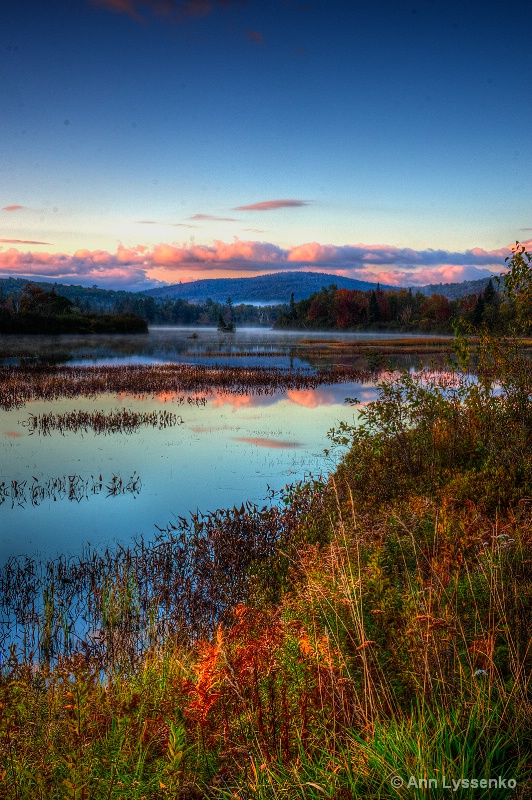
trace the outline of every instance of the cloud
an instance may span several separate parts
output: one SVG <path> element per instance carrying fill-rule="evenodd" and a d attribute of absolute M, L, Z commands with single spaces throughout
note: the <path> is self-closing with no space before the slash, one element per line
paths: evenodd
<path fill-rule="evenodd" d="M 290 199 L 281 199 L 277 200 L 265 201 L 249 205 L 236 207 L 234 210 L 247 211 L 264 211 L 273 210 L 281 208 L 306 206 L 310 204 L 302 200 Z"/>
<path fill-rule="evenodd" d="M 213 216 L 199 213 L 188 218 L 194 220 L 222 221 L 231 222 L 238 222 L 239 220 L 235 218 L 230 218 Z"/>
<path fill-rule="evenodd" d="M 247 29 L 245 32 L 248 37 L 252 41 L 256 44 L 260 46 L 264 44 L 264 38 L 262 33 L 258 31 Z"/>
<path fill-rule="evenodd" d="M 193 280 L 219 273 L 225 276 L 253 275 L 284 271 L 316 271 L 399 286 L 472 280 L 503 271 L 511 247 L 488 251 L 478 247 L 461 252 L 438 249 L 415 250 L 384 244 L 370 244 L 336 245 L 311 242 L 284 249 L 268 241 L 247 241 L 235 237 L 232 242 L 216 241 L 209 245 L 192 242 L 176 243 L 163 242 L 149 247 L 140 244 L 128 247 L 120 245 L 114 253 L 103 250 L 80 249 L 72 254 L 23 251 L 15 247 L 0 248 L 0 275 L 19 275 L 91 285 L 95 283 L 110 288 L 147 288 L 163 281 L 173 283 L 180 279 Z M 522 243 L 530 248 L 532 241 Z"/>
<path fill-rule="evenodd" d="M 138 219 L 137 224 L 156 224 L 156 221 L 150 220 L 139 220 Z"/>
<path fill-rule="evenodd" d="M 28 240 L 10 239 L 6 239 L 0 238 L 0 243 L 13 244 L 18 244 L 41 245 L 52 245 L 52 243 L 45 242 L 39 241 Z"/>
<path fill-rule="evenodd" d="M 11 212 L 23 209 L 23 205 L 9 205 L 5 207 L 4 206 L 2 210 Z"/>
<path fill-rule="evenodd" d="M 198 226 L 182 223 L 173 223 L 173 226 L 176 227 L 192 228 L 196 228 Z"/>
<path fill-rule="evenodd" d="M 244 4 L 247 0 L 89 0 L 94 5 L 99 6 L 110 11 L 127 16 L 139 22 L 145 22 L 145 13 L 158 17 L 162 17 L 177 22 L 191 16 L 208 16 L 215 8 L 227 6 L 234 4 Z"/>

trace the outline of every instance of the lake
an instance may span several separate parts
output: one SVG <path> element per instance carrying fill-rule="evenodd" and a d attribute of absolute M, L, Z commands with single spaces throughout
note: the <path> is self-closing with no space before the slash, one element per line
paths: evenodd
<path fill-rule="evenodd" d="M 148 539 L 178 516 L 251 502 L 266 505 L 270 494 L 310 474 L 327 473 L 335 464 L 324 455 L 328 430 L 342 419 L 353 422 L 358 412 L 343 402 L 347 396 L 366 402 L 375 397 L 375 385 L 368 381 L 275 391 L 271 394 L 229 393 L 216 389 L 201 393 L 161 393 L 154 397 L 107 394 L 89 398 L 68 398 L 51 402 L 36 399 L 19 408 L 0 412 L 0 564 L 17 555 L 53 557 L 60 553 L 79 553 L 85 544 L 100 547 L 129 542 L 139 534 Z M 313 368 L 353 362 L 356 356 L 344 350 L 337 354 L 299 346 L 302 339 L 313 341 L 336 339 L 347 342 L 371 337 L 365 334 L 290 333 L 248 328 L 227 336 L 211 329 L 155 328 L 146 336 L 42 337 L 1 337 L 0 358 L 4 364 L 32 363 L 82 365 L 159 364 L 170 363 Z M 48 436 L 31 431 L 27 420 L 52 411 L 57 414 L 78 411 L 110 413 L 118 408 L 145 414 L 167 410 L 179 416 L 179 423 L 162 429 L 143 426 L 130 433 L 101 433 L 51 430 Z M 414 364 L 413 356 L 403 357 L 403 365 Z"/>

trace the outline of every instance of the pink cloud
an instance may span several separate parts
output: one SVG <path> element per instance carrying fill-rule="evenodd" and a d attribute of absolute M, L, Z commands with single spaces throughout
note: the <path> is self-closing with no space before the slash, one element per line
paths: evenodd
<path fill-rule="evenodd" d="M 289 207 L 299 207 L 308 205 L 306 201 L 291 199 L 283 199 L 279 200 L 265 201 L 249 205 L 236 207 L 234 210 L 254 211 L 266 211 Z"/>
<path fill-rule="evenodd" d="M 4 435 L 11 438 L 19 438 L 23 436 L 23 434 L 19 432 L 15 431 L 4 431 Z"/>
<path fill-rule="evenodd" d="M 23 209 L 23 205 L 9 205 L 5 207 L 4 206 L 2 210 L 11 212 Z"/>
<path fill-rule="evenodd" d="M 239 221 L 234 218 L 230 218 L 213 216 L 204 214 L 196 214 L 188 219 L 195 220 L 220 221 L 237 222 Z"/>
<path fill-rule="evenodd" d="M 139 244 L 132 246 L 119 245 L 114 253 L 103 250 L 79 249 L 72 254 L 20 250 L 16 247 L 0 248 L 0 275 L 21 275 L 90 285 L 94 283 L 111 288 L 149 288 L 159 281 L 174 282 L 178 279 L 197 279 L 208 276 L 212 272 L 229 277 L 240 275 L 264 274 L 274 271 L 317 271 L 394 285 L 418 285 L 426 283 L 454 282 L 482 277 L 503 271 L 510 248 L 489 251 L 478 247 L 462 252 L 429 249 L 421 251 L 381 244 L 334 245 L 311 242 L 284 249 L 268 241 L 247 241 L 235 237 L 232 242 L 216 241 L 211 244 L 164 242 L 149 247 Z M 3 240 L 7 244 L 19 244 L 18 240 Z M 522 243 L 529 248 L 532 242 Z"/>
<path fill-rule="evenodd" d="M 309 262 L 313 263 L 328 262 L 332 260 L 336 260 L 340 248 L 330 245 L 322 245 L 316 242 L 308 243 L 292 248 L 288 254 L 287 258 L 289 262 Z"/>
<path fill-rule="evenodd" d="M 0 238 L 0 243 L 15 244 L 43 245 L 51 245 L 52 243 L 45 242 L 39 241 L 28 240 L 10 239 L 6 239 Z"/>

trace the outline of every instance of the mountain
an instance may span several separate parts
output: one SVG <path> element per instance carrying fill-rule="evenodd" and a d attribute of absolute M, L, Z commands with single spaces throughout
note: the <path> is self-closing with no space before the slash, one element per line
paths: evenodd
<path fill-rule="evenodd" d="M 179 298 L 195 303 L 203 303 L 209 298 L 216 302 L 225 302 L 229 296 L 234 304 L 245 303 L 277 304 L 289 303 L 292 292 L 296 302 L 308 297 L 314 292 L 320 291 L 322 287 L 333 284 L 340 288 L 368 291 L 377 287 L 377 283 L 362 281 L 325 273 L 307 272 L 293 272 L 272 273 L 258 277 L 205 279 L 143 291 L 142 294 L 156 298 Z M 386 285 L 380 285 L 382 289 L 394 288 Z"/>
<path fill-rule="evenodd" d="M 439 294 L 444 296 L 450 300 L 455 299 L 470 294 L 475 294 L 483 291 L 491 278 L 494 288 L 498 291 L 498 285 L 494 276 L 470 281 L 464 281 L 459 283 L 431 284 L 420 287 L 416 290 L 423 294 L 429 296 L 433 294 Z"/>
<path fill-rule="evenodd" d="M 179 298 L 195 304 L 202 304 L 209 298 L 216 302 L 225 303 L 229 296 L 234 303 L 269 304 L 289 303 L 292 292 L 296 302 L 332 284 L 338 287 L 366 291 L 376 288 L 378 284 L 324 273 L 294 271 L 270 274 L 258 277 L 206 279 L 136 292 L 89 287 L 18 277 L 0 278 L 0 298 L 11 295 L 18 298 L 27 282 L 32 282 L 49 291 L 53 286 L 57 294 L 66 297 L 85 310 L 104 312 L 115 311 L 117 304 L 129 304 L 132 308 L 136 300 L 152 298 L 156 301 Z M 458 283 L 434 284 L 416 287 L 411 290 L 429 296 L 434 293 L 441 294 L 450 299 L 482 292 L 491 278 L 487 277 L 479 280 Z M 399 288 L 381 284 L 382 289 Z M 494 280 L 494 288 L 499 288 Z"/>

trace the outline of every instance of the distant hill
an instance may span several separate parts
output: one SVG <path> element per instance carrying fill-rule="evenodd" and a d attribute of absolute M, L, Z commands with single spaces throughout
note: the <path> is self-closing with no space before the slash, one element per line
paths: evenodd
<path fill-rule="evenodd" d="M 498 287 L 497 281 L 493 278 L 487 277 L 478 280 L 468 281 L 464 281 L 460 283 L 432 284 L 426 285 L 418 288 L 418 290 L 425 295 L 429 296 L 433 294 L 439 294 L 444 296 L 450 300 L 455 299 L 470 294 L 482 293 L 491 278 L 494 287 L 497 291 Z"/>
<path fill-rule="evenodd" d="M 19 277 L 0 278 L 0 297 L 11 295 L 18 298 L 27 282 L 32 282 L 46 290 L 54 287 L 57 294 L 66 297 L 85 311 L 113 312 L 118 304 L 127 304 L 131 307 L 142 298 L 153 298 L 156 302 L 179 298 L 195 304 L 202 304 L 209 298 L 216 302 L 225 303 L 229 296 L 234 303 L 271 304 L 289 303 L 292 292 L 296 302 L 332 284 L 338 287 L 366 291 L 376 288 L 376 283 L 347 278 L 325 273 L 292 271 L 270 274 L 258 277 L 206 279 L 136 292 L 98 288 Z M 478 280 L 458 283 L 432 284 L 419 287 L 412 287 L 412 291 L 429 296 L 434 293 L 441 294 L 450 299 L 483 291 L 489 280 L 489 277 Z M 393 289 L 398 287 L 381 284 L 381 289 Z M 142 313 L 142 309 L 133 309 L 137 313 Z"/>
<path fill-rule="evenodd" d="M 377 288 L 377 283 L 362 281 L 325 273 L 291 271 L 269 274 L 257 277 L 205 279 L 148 290 L 141 293 L 156 298 L 179 298 L 195 303 L 203 303 L 209 298 L 216 302 L 225 302 L 229 296 L 234 304 L 245 303 L 289 303 L 292 292 L 296 302 L 308 297 L 314 292 L 320 291 L 322 287 L 334 284 L 339 288 L 354 289 L 365 291 Z M 394 288 L 386 285 L 380 285 L 382 289 Z"/>

